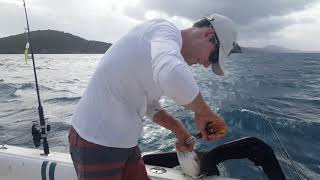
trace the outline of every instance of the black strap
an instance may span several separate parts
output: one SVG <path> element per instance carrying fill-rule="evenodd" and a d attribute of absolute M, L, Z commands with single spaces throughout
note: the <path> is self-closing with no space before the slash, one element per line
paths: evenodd
<path fill-rule="evenodd" d="M 208 152 L 204 153 L 197 153 L 201 162 L 201 170 L 202 174 L 211 175 L 220 175 L 216 165 L 226 160 L 235 159 L 248 159 L 255 163 L 258 166 L 262 166 L 263 170 L 270 180 L 286 180 L 285 176 L 275 155 L 271 147 L 258 138 L 252 137 L 247 137 L 234 141 L 224 144 Z M 144 164 L 166 167 L 171 168 L 179 165 L 179 161 L 175 152 L 170 152 L 168 153 L 151 154 L 143 156 Z"/>

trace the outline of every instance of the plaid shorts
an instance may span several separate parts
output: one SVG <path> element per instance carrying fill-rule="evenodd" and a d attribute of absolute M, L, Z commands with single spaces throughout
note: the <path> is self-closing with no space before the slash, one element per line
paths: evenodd
<path fill-rule="evenodd" d="M 116 148 L 103 146 L 89 142 L 79 136 L 75 130 L 71 127 L 69 134 L 70 152 L 73 163 L 77 174 L 78 180 L 148 180 L 148 178 L 144 163 L 141 157 L 141 153 L 139 147 L 137 146 L 130 148 Z"/>

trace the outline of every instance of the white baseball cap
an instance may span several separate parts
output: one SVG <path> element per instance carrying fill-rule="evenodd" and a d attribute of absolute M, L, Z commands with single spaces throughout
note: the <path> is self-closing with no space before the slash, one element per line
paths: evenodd
<path fill-rule="evenodd" d="M 223 76 L 225 74 L 223 66 L 224 61 L 228 59 L 228 57 L 231 53 L 231 51 L 234 47 L 235 42 L 236 44 L 237 32 L 235 28 L 235 25 L 232 20 L 222 15 L 217 14 L 213 14 L 205 18 L 211 23 L 211 24 L 214 29 L 220 43 L 219 52 L 219 57 L 218 61 L 212 64 L 212 70 L 215 74 Z"/>

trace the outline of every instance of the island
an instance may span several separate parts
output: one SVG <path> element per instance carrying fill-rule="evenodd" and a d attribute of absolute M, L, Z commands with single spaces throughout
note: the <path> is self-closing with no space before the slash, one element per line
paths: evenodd
<path fill-rule="evenodd" d="M 111 46 L 111 43 L 107 43 L 99 41 L 92 41 L 67 33 L 61 31 L 51 30 L 37 30 L 30 33 L 31 37 L 31 41 L 33 48 L 34 54 L 101 54 L 105 53 L 107 49 Z M 26 46 L 27 40 L 27 36 L 25 32 L 21 34 L 0 38 L 0 54 L 23 54 Z"/>

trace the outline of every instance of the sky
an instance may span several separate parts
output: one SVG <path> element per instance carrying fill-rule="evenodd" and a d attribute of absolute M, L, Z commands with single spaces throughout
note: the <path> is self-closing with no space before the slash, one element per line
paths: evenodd
<path fill-rule="evenodd" d="M 235 22 L 238 33 L 238 42 L 241 46 L 258 47 L 262 47 L 268 45 L 277 45 L 292 49 L 296 49 L 306 51 L 320 51 L 320 0 L 212 0 L 26 0 L 31 30 L 40 30 L 52 29 L 67 32 L 84 38 L 90 40 L 95 40 L 113 43 L 135 26 L 150 19 L 159 18 L 167 19 L 181 29 L 190 27 L 197 20 L 203 17 L 214 13 L 218 13 L 227 16 Z M 4 37 L 21 33 L 25 31 L 26 24 L 25 19 L 22 0 L 0 0 L 0 37 Z"/>

